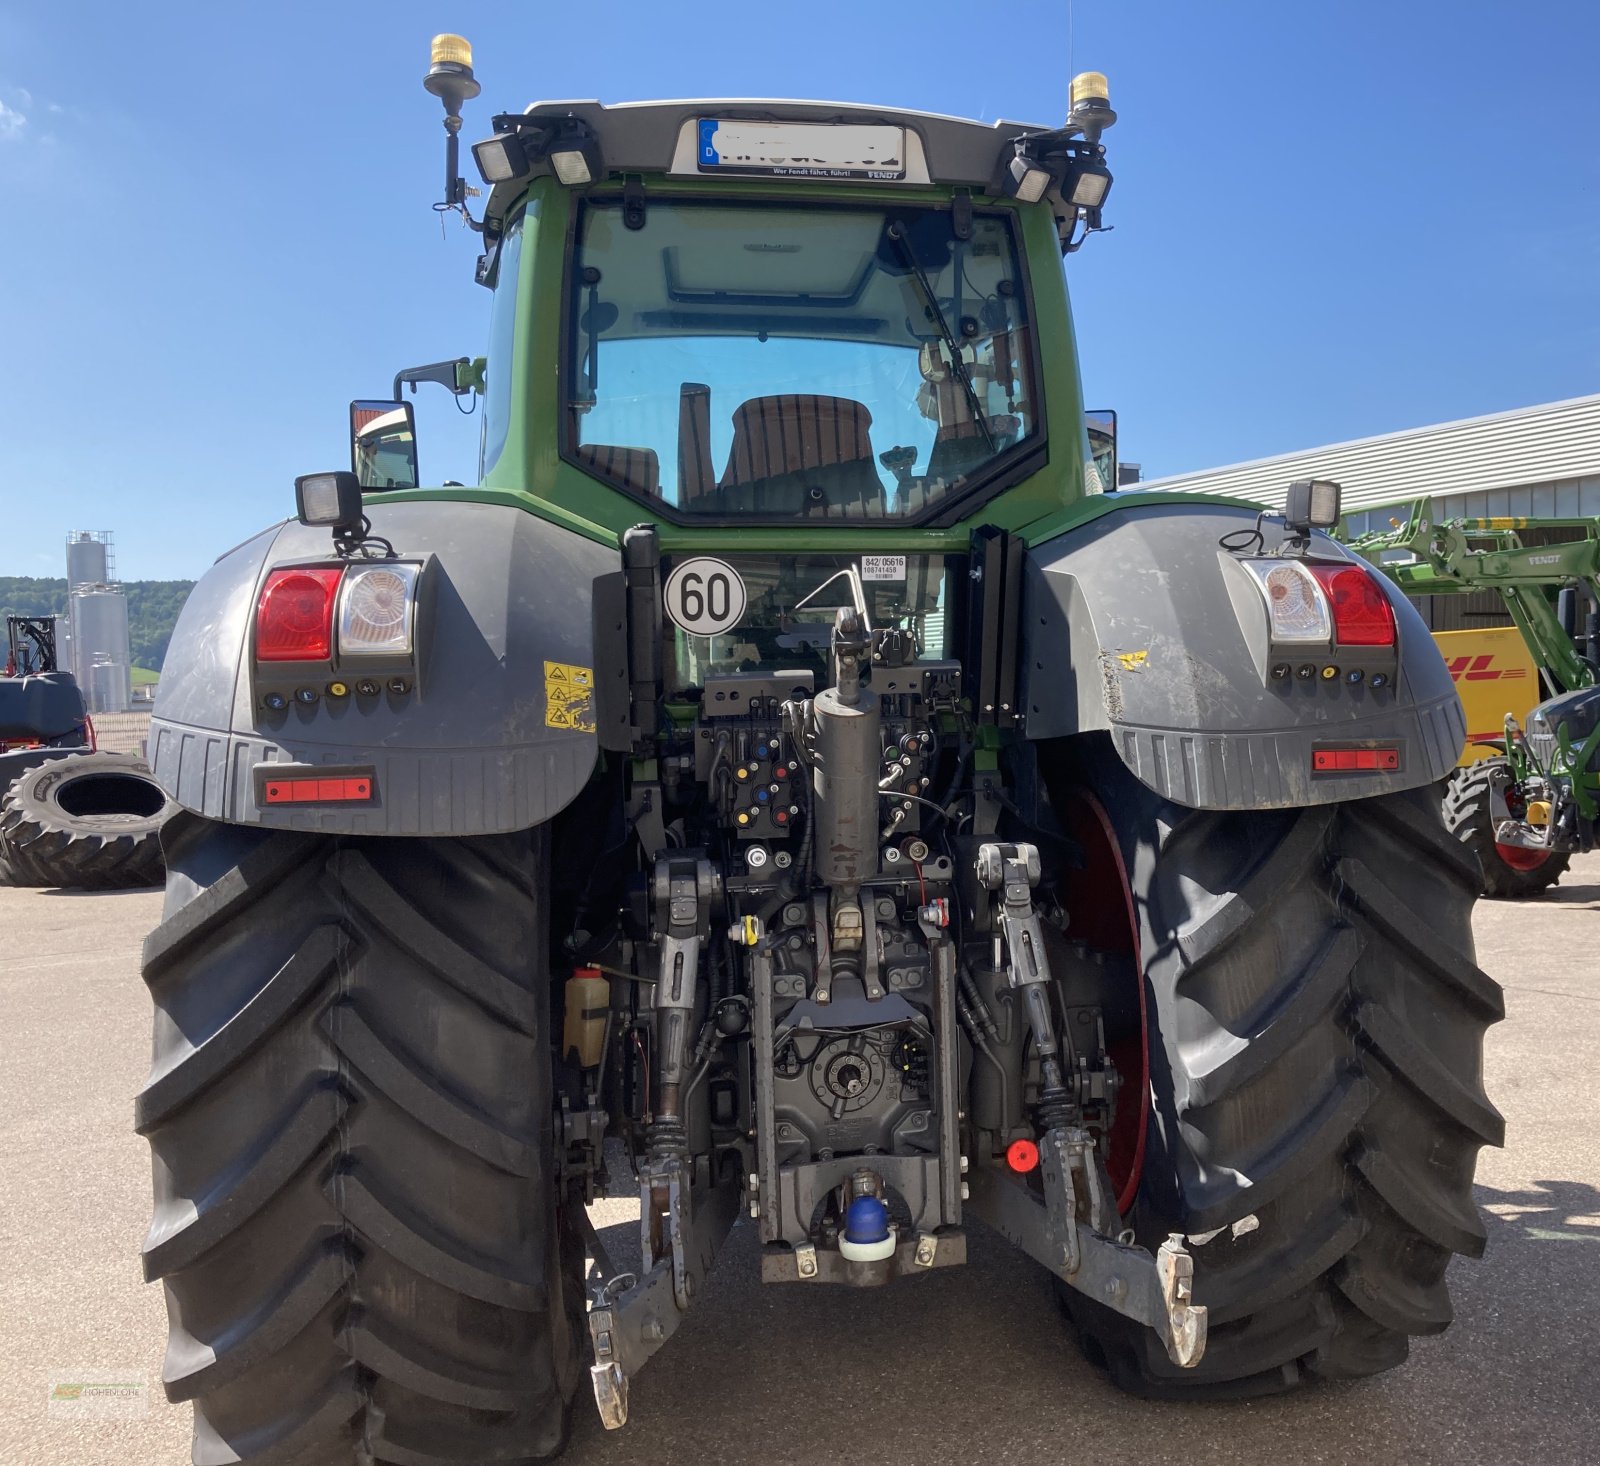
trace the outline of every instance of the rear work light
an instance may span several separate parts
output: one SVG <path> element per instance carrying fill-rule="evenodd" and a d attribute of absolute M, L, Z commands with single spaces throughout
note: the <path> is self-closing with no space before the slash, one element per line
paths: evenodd
<path fill-rule="evenodd" d="M 1372 575 L 1358 566 L 1317 564 L 1310 567 L 1331 606 L 1337 644 L 1344 646 L 1390 646 L 1396 642 L 1396 625 L 1392 606 Z"/>
<path fill-rule="evenodd" d="M 269 573 L 259 599 L 256 618 L 256 660 L 267 662 L 327 661 L 331 659 L 335 597 L 344 571 L 342 567 L 296 567 L 275 569 Z"/>

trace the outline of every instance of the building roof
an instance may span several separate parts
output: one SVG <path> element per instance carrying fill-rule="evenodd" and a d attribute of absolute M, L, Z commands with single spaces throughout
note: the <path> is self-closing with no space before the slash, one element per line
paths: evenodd
<path fill-rule="evenodd" d="M 1577 479 L 1600 474 L 1600 394 L 1330 445 L 1231 465 L 1144 481 L 1139 489 L 1201 492 L 1237 497 L 1281 508 L 1288 483 L 1307 478 L 1333 479 L 1342 485 L 1345 512 L 1425 496 L 1441 497 Z"/>

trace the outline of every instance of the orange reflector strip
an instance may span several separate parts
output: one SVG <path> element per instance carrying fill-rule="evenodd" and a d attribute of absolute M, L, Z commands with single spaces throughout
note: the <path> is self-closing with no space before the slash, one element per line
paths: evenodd
<path fill-rule="evenodd" d="M 1313 749 L 1312 768 L 1313 773 L 1326 773 L 1364 771 L 1397 771 L 1400 767 L 1400 751 L 1398 747 L 1380 747 L 1341 748 L 1319 747 Z"/>
<path fill-rule="evenodd" d="M 1013 1141 L 1008 1147 L 1006 1153 L 1007 1162 L 1012 1170 L 1020 1174 L 1027 1174 L 1039 1165 L 1039 1153 L 1037 1145 L 1034 1141 L 1025 1138 Z"/>
<path fill-rule="evenodd" d="M 370 777 L 338 777 L 334 778 L 288 778 L 266 779 L 263 788 L 263 800 L 265 804 L 346 802 L 371 800 L 373 784 Z"/>

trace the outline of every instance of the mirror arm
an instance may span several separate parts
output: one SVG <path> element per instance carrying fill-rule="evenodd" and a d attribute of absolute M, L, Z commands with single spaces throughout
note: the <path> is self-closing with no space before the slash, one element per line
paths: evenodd
<path fill-rule="evenodd" d="M 401 401 L 403 384 L 411 384 L 413 396 L 418 383 L 434 382 L 444 386 L 457 396 L 466 395 L 473 390 L 470 384 L 464 387 L 460 385 L 460 374 L 471 365 L 469 358 L 458 358 L 447 361 L 428 364 L 403 370 L 396 374 L 393 384 L 392 400 Z"/>

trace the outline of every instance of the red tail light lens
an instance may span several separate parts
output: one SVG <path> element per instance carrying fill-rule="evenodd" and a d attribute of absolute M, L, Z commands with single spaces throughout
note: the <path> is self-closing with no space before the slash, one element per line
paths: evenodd
<path fill-rule="evenodd" d="M 1310 565 L 1310 569 L 1322 587 L 1332 610 L 1336 644 L 1344 646 L 1390 646 L 1396 642 L 1396 626 L 1392 607 L 1372 575 L 1357 566 Z"/>
<path fill-rule="evenodd" d="M 258 604 L 256 623 L 256 656 L 259 661 L 325 661 L 331 658 L 333 616 L 336 593 L 344 570 L 340 567 L 297 567 L 270 571 Z"/>

